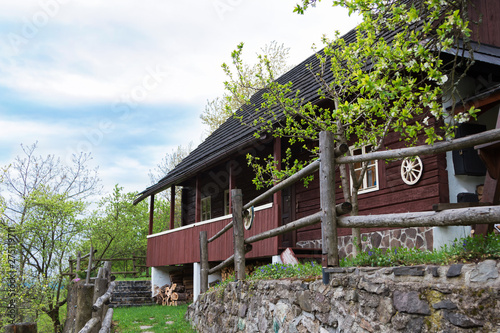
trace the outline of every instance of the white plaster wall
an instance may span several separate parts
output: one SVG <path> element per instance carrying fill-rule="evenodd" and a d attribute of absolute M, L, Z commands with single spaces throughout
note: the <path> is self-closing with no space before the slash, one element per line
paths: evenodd
<path fill-rule="evenodd" d="M 201 268 L 201 264 L 199 263 L 194 263 L 193 266 L 193 302 L 195 302 L 200 294 L 201 287 L 200 278 Z M 208 282 L 209 284 L 216 281 L 222 281 L 221 271 L 218 271 L 213 274 L 209 274 L 208 278 Z"/>
<path fill-rule="evenodd" d="M 166 266 L 164 267 L 152 267 L 151 272 L 151 278 L 152 296 L 153 298 L 155 296 L 154 289 L 155 284 L 156 286 L 160 287 L 166 284 L 171 284 L 170 273 L 170 271 L 174 270 L 176 268 L 172 267 Z"/>
<path fill-rule="evenodd" d="M 463 192 L 476 193 L 477 185 L 484 184 L 485 176 L 477 176 L 455 175 L 453 160 L 451 150 L 446 155 L 448 178 L 450 203 L 456 203 L 458 194 Z M 452 226 L 448 227 L 433 227 L 433 246 L 435 250 L 446 244 L 450 244 L 457 238 L 465 237 L 470 235 L 471 227 L 469 226 Z M 498 105 L 479 116 L 476 122 L 487 126 L 487 130 L 495 128 L 499 107 Z M 470 79 L 469 80 L 465 80 L 461 86 L 461 89 L 464 95 L 470 95 L 474 90 L 476 82 Z M 451 101 L 449 101 L 443 105 L 446 108 L 451 105 Z"/>

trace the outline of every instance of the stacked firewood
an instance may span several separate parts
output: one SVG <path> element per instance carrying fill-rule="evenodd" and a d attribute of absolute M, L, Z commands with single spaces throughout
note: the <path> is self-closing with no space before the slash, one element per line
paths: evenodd
<path fill-rule="evenodd" d="M 248 263 L 245 267 L 245 275 L 248 276 L 255 271 L 256 268 L 260 266 L 267 265 L 265 264 L 267 263 L 258 261 L 253 263 Z M 230 265 L 232 266 L 228 266 L 221 269 L 221 273 L 222 281 L 226 281 L 225 280 L 234 276 L 234 266 Z"/>
<path fill-rule="evenodd" d="M 188 296 L 183 285 L 178 285 L 175 283 L 171 284 L 167 284 L 161 287 L 154 285 L 154 291 L 155 293 L 154 298 L 157 304 L 162 304 L 163 306 L 167 305 L 168 306 L 177 306 L 177 301 L 186 301 Z"/>

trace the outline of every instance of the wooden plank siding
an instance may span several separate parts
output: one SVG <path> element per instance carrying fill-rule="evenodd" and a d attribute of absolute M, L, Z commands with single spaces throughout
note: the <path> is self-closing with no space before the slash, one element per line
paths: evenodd
<path fill-rule="evenodd" d="M 500 1 L 496 0 L 473 0 L 471 4 L 469 4 L 469 15 L 471 24 L 470 26 L 472 30 L 472 39 L 481 43 L 482 44 L 488 44 L 493 46 L 500 47 Z M 480 18 L 482 22 L 479 22 Z"/>
<path fill-rule="evenodd" d="M 418 183 L 411 186 L 404 183 L 400 174 L 401 161 L 386 162 L 378 160 L 379 190 L 358 195 L 360 215 L 410 212 L 427 211 L 432 210 L 432 205 L 441 202 L 449 202 L 448 189 L 448 183 L 445 154 L 434 155 L 421 157 L 424 167 L 422 177 Z M 320 209 L 319 196 L 319 187 L 318 174 L 316 173 L 313 181 L 305 188 L 301 182 L 295 185 L 296 200 L 295 204 L 296 210 L 296 217 L 300 218 L 316 212 Z M 321 229 L 320 224 L 297 230 L 297 242 L 321 239 Z M 403 148 L 404 144 L 398 141 L 395 135 L 390 134 L 386 140 L 387 146 L 391 149 Z M 341 187 L 339 171 L 336 171 L 336 193 L 337 203 L 344 201 Z M 351 235 L 351 229 L 339 228 L 338 236 Z M 361 233 L 386 230 L 389 228 L 373 228 L 371 229 L 362 229 Z"/>
<path fill-rule="evenodd" d="M 212 237 L 230 221 L 230 219 L 225 219 L 219 221 L 203 224 L 157 236 L 148 238 L 147 243 L 147 266 L 152 267 L 192 263 L 200 261 L 199 236 L 200 231 L 207 231 L 208 238 Z M 213 242 L 208 244 L 208 257 L 210 262 L 223 261 L 234 253 L 233 248 L 233 244 L 232 231 L 230 230 Z M 276 221 L 273 220 L 274 212 L 273 207 L 256 211 L 254 223 L 252 229 L 248 231 L 245 230 L 245 237 L 255 235 L 278 226 Z M 278 254 L 278 242 L 276 237 L 254 243 L 252 251 L 246 254 L 246 258 L 254 258 L 267 257 Z"/>

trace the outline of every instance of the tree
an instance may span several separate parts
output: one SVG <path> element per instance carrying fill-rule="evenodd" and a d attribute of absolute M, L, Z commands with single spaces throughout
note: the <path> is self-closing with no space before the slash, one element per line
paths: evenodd
<path fill-rule="evenodd" d="M 148 206 L 146 200 L 137 205 L 133 205 L 133 200 L 136 195 L 135 192 L 123 193 L 123 187 L 115 185 L 113 192 L 101 199 L 96 210 L 91 215 L 88 219 L 89 225 L 84 239 L 78 247 L 84 251 L 88 251 L 91 244 L 97 252 L 95 257 L 99 259 L 108 258 L 120 258 L 129 257 L 133 255 L 146 255 L 146 251 L 148 228 Z"/>
<path fill-rule="evenodd" d="M 37 317 L 40 309 L 48 314 L 54 322 L 54 331 L 58 330 L 59 320 L 59 308 L 66 300 L 60 293 L 63 283 L 61 273 L 65 268 L 65 263 L 62 259 L 68 252 L 72 245 L 72 241 L 81 231 L 82 221 L 77 217 L 84 209 L 83 200 L 96 193 L 100 190 L 99 180 L 96 169 L 89 169 L 88 164 L 91 158 L 88 154 L 73 155 L 70 165 L 66 165 L 52 155 L 44 157 L 35 155 L 37 144 L 29 146 L 21 145 L 24 155 L 17 157 L 4 174 L 4 181 L 0 184 L 3 196 L 6 198 L 5 209 L 1 223 L 3 229 L 14 230 L 13 236 L 17 247 L 16 263 L 18 267 L 17 276 L 17 286 L 21 287 L 16 296 L 18 304 L 25 303 L 35 308 L 29 313 L 28 308 L 20 309 L 19 318 L 22 322 L 32 312 Z"/>
<path fill-rule="evenodd" d="M 290 69 L 287 63 L 289 52 L 289 48 L 285 48 L 284 44 L 279 45 L 275 40 L 261 49 L 262 53 L 261 57 L 265 57 L 267 61 L 266 65 L 269 70 L 264 72 L 260 67 L 262 63 L 258 63 L 252 66 L 243 64 L 238 68 L 238 76 L 245 77 L 249 84 L 243 85 L 237 85 L 237 91 L 224 94 L 222 97 L 218 97 L 210 101 L 208 101 L 204 111 L 200 116 L 202 123 L 208 126 L 206 133 L 209 135 L 214 131 L 232 115 L 244 103 L 245 98 L 249 98 L 257 91 L 264 87 L 261 85 L 264 80 L 276 78 Z M 226 64 L 222 64 L 223 69 L 226 74 L 230 73 L 230 69 Z M 266 77 L 258 78 L 257 73 L 266 75 Z"/>
<path fill-rule="evenodd" d="M 69 199 L 67 194 L 55 194 L 48 186 L 42 186 L 30 193 L 26 201 L 26 211 L 24 223 L 17 228 L 18 242 L 21 252 L 26 254 L 26 269 L 21 282 L 24 287 L 29 286 L 29 302 L 31 310 L 40 310 L 46 313 L 52 320 L 54 327 L 54 332 L 59 332 L 60 325 L 59 310 L 66 302 L 66 295 L 63 295 L 65 281 L 63 274 L 67 269 L 67 257 L 71 249 L 71 245 L 81 234 L 85 228 L 85 222 L 80 216 L 87 205 L 80 200 Z"/>
<path fill-rule="evenodd" d="M 304 100 L 291 82 L 282 82 L 259 72 L 256 76 L 264 90 L 262 94 L 263 103 L 253 104 L 250 98 L 240 93 L 240 86 L 249 86 L 255 83 L 243 76 L 242 44 L 233 53 L 233 63 L 237 74 L 234 79 L 229 71 L 230 83 L 227 88 L 231 94 L 236 94 L 257 111 L 250 125 L 258 127 L 258 132 L 271 132 L 274 136 L 289 138 L 290 144 L 302 144 L 307 141 L 317 142 L 319 131 L 330 131 L 335 134 L 336 144 L 353 143 L 355 147 L 370 146 L 369 152 L 382 148 L 388 132 L 396 132 L 407 145 L 414 145 L 422 135 L 428 145 L 452 136 L 457 123 L 468 121 L 478 111 L 473 108 L 464 113 L 445 112 L 442 104 L 452 97 L 454 106 L 460 97 L 457 87 L 474 60 L 469 43 L 470 30 L 468 26 L 466 0 L 433 0 L 411 1 L 379 0 L 334 0 L 333 4 L 358 13 L 363 18 L 355 32 L 355 38 L 348 40 L 339 37 L 338 31 L 333 40 L 324 38 L 325 48 L 316 54 L 316 61 L 307 66 L 317 84 L 317 96 L 320 100 L 329 102 L 333 107 L 324 107 Z M 255 180 L 258 186 L 270 185 L 294 172 L 310 161 L 293 161 L 291 153 L 287 152 L 282 171 L 277 170 L 276 163 L 269 157 L 264 165 L 257 158 L 250 158 L 257 175 Z M 353 164 L 339 166 L 345 200 L 352 203 L 354 216 L 358 213 L 358 193 L 368 166 L 368 161 L 357 172 Z M 294 10 L 300 13 L 317 2 L 305 0 Z M 264 57 L 260 57 L 260 70 L 267 71 L 269 61 Z M 360 233 L 357 229 L 353 231 L 357 247 L 361 248 Z M 456 50 L 451 56 L 445 56 L 444 51 Z M 312 149 L 313 155 L 317 156 L 318 146 Z"/>
<path fill-rule="evenodd" d="M 149 172 L 149 176 L 152 184 L 156 184 L 178 165 L 193 149 L 193 143 L 191 142 L 186 146 L 180 145 L 169 153 L 166 154 L 154 170 Z M 154 229 L 156 233 L 164 230 L 168 230 L 170 226 L 169 222 L 170 220 L 170 192 L 164 191 L 159 193 L 155 196 L 155 200 Z M 176 200 L 175 205 L 174 227 L 181 227 L 181 200 Z M 177 186 L 175 194 L 177 198 L 181 198 L 181 188 Z"/>

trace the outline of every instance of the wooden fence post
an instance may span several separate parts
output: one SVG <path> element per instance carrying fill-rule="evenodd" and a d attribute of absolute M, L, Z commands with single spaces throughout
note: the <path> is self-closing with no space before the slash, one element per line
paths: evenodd
<path fill-rule="evenodd" d="M 200 292 L 205 293 L 208 289 L 208 273 L 209 269 L 208 260 L 208 250 L 207 231 L 200 231 L 200 261 L 201 265 L 200 280 Z"/>
<path fill-rule="evenodd" d="M 77 287 L 77 308 L 75 324 L 75 332 L 79 332 L 86 324 L 92 317 L 93 293 L 94 289 L 94 285 L 80 283 Z"/>
<path fill-rule="evenodd" d="M 236 281 L 245 279 L 245 262 L 244 229 L 242 213 L 242 189 L 232 189 L 231 192 L 232 207 L 233 223 L 234 253 L 234 257 L 235 279 Z"/>
<path fill-rule="evenodd" d="M 86 277 L 86 284 L 90 284 L 90 275 L 92 267 L 93 253 L 94 253 L 93 246 L 90 247 L 89 259 L 87 272 Z"/>
<path fill-rule="evenodd" d="M 320 167 L 319 171 L 320 191 L 320 199 L 322 214 L 322 264 L 323 267 L 338 266 L 339 262 L 338 253 L 338 246 L 336 220 L 335 195 L 335 165 L 334 142 L 333 133 L 322 131 L 319 136 L 320 152 Z"/>
<path fill-rule="evenodd" d="M 76 272 L 79 272 L 81 269 L 81 251 L 78 251 L 77 258 L 76 268 Z"/>
<path fill-rule="evenodd" d="M 108 288 L 108 281 L 105 277 L 104 268 L 100 268 L 96 279 L 94 283 L 95 283 L 93 300 L 93 304 L 103 295 L 104 295 Z M 98 333 L 101 327 L 100 323 L 103 319 L 105 312 L 104 314 L 102 308 L 92 312 L 92 318 L 96 318 L 100 321 L 91 329 L 91 332 Z"/>

